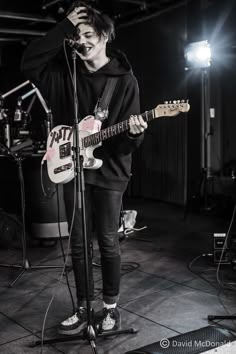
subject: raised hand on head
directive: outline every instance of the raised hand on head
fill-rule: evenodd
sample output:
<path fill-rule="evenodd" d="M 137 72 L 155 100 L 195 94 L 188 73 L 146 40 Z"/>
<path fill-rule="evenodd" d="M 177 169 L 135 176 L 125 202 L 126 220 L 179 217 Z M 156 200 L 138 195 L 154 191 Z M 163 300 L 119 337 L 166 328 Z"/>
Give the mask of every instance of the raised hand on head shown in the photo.
<path fill-rule="evenodd" d="M 84 23 L 88 23 L 88 16 L 86 7 L 76 7 L 68 14 L 67 18 L 72 22 L 74 26 L 78 26 L 80 24 Z"/>

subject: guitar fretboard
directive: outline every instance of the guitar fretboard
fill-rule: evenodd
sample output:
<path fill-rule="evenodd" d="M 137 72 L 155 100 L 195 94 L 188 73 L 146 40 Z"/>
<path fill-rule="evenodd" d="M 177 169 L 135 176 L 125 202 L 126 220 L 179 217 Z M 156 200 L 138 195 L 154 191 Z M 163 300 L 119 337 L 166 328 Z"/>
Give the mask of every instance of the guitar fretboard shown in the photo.
<path fill-rule="evenodd" d="M 86 148 L 92 145 L 96 145 L 105 140 L 122 133 L 129 130 L 129 120 L 125 120 L 114 125 L 106 128 L 96 133 L 90 135 L 83 138 L 83 146 Z M 147 122 L 157 117 L 155 115 L 155 110 L 151 110 L 145 112 L 141 114 L 142 118 Z"/>

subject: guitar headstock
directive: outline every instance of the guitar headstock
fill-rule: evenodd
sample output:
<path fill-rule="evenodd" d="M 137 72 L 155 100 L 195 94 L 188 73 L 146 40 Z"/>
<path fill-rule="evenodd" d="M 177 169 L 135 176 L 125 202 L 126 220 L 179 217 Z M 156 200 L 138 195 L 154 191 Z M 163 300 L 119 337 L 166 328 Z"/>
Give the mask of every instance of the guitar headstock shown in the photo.
<path fill-rule="evenodd" d="M 180 113 L 184 113 L 189 111 L 190 107 L 190 106 L 187 99 L 187 101 L 183 100 L 176 100 L 172 101 L 165 101 L 164 104 L 161 104 L 157 106 L 154 110 L 155 112 L 155 117 L 169 116 L 169 117 L 178 115 Z"/>

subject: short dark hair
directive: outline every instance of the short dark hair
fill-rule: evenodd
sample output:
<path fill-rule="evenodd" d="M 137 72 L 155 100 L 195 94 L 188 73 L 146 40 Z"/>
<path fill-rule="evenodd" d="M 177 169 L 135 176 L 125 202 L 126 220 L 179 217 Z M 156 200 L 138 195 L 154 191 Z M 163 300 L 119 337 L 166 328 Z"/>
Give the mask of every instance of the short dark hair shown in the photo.
<path fill-rule="evenodd" d="M 100 37 L 105 33 L 108 37 L 108 42 L 112 41 L 115 37 L 115 32 L 114 23 L 110 17 L 104 13 L 96 9 L 90 5 L 86 2 L 82 1 L 79 0 L 72 3 L 72 4 L 68 10 L 67 13 L 68 14 L 74 10 L 74 8 L 79 7 L 85 7 L 88 15 L 88 24 L 90 24 L 94 29 L 98 36 Z"/>

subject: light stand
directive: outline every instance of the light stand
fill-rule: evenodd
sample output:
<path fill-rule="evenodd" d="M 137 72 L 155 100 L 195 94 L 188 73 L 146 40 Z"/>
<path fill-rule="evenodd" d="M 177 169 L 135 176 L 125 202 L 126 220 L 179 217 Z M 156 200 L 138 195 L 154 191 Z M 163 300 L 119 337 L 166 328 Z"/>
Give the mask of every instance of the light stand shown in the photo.
<path fill-rule="evenodd" d="M 190 69 L 199 68 L 201 69 L 201 164 L 202 176 L 199 189 L 201 194 L 201 188 L 203 185 L 204 209 L 207 210 L 211 209 L 208 203 L 208 184 L 212 179 L 211 149 L 211 135 L 212 137 L 210 122 L 210 96 L 209 73 L 209 69 L 211 62 L 211 53 L 210 46 L 206 40 L 201 42 L 190 43 L 185 49 L 185 57 L 187 66 L 186 69 Z M 212 315 L 208 315 L 208 321 L 221 320 L 236 320 L 236 315 L 228 315 L 224 316 Z"/>
<path fill-rule="evenodd" d="M 203 40 L 205 41 L 201 41 L 188 44 L 185 49 L 186 70 L 190 70 L 200 69 L 201 73 L 201 177 L 199 187 L 199 193 L 201 197 L 203 194 L 204 205 L 204 209 L 206 210 L 210 209 L 208 202 L 208 185 L 212 178 L 211 144 L 211 138 L 210 109 L 210 91 L 209 68 L 211 64 L 211 51 L 210 46 L 207 40 Z"/>
<path fill-rule="evenodd" d="M 76 67 L 76 49 L 72 49 L 73 73 L 74 104 L 74 127 L 75 135 L 74 133 L 75 146 L 74 150 L 75 154 L 75 163 L 76 195 L 76 203 L 81 211 L 82 221 L 83 244 L 84 256 L 85 279 L 86 293 L 87 317 L 87 325 L 82 334 L 45 340 L 36 341 L 34 345 L 50 344 L 59 342 L 63 342 L 74 341 L 80 339 L 84 340 L 88 340 L 89 343 L 93 352 L 93 353 L 97 353 L 95 341 L 96 337 L 104 337 L 113 336 L 118 334 L 133 333 L 138 332 L 132 328 L 124 330 L 114 331 L 110 331 L 107 333 L 97 333 L 94 327 L 94 312 L 91 306 L 90 296 L 89 279 L 88 249 L 87 240 L 86 220 L 85 199 L 85 194 L 84 196 L 85 188 L 84 178 L 83 163 L 83 158 L 80 154 L 80 135 L 79 131 L 78 108 L 78 100 L 76 78 L 77 80 Z"/>
<path fill-rule="evenodd" d="M 204 201 L 204 209 L 209 211 L 210 207 L 208 201 L 208 187 L 209 183 L 212 179 L 211 153 L 211 137 L 210 114 L 210 102 L 209 95 L 210 97 L 209 80 L 209 68 L 203 68 L 201 72 L 201 160 L 202 180 L 200 184 L 200 191 L 202 185 L 202 189 Z"/>
<path fill-rule="evenodd" d="M 13 282 L 8 287 L 13 287 L 17 280 L 23 275 L 26 270 L 37 269 L 47 269 L 62 268 L 62 266 L 50 265 L 31 265 L 27 257 L 27 244 L 26 237 L 25 214 L 25 192 L 23 172 L 22 165 L 23 158 L 20 152 L 25 146 L 21 146 L 10 148 L 10 133 L 7 142 L 8 146 L 3 146 L 9 156 L 13 157 L 14 161 L 16 161 L 18 168 L 18 172 L 20 184 L 21 213 L 22 225 L 22 265 L 0 264 L 1 267 L 20 268 L 19 273 Z M 19 112 L 21 109 L 21 104 L 23 100 L 33 94 L 39 95 L 39 90 L 29 81 L 27 81 L 22 84 L 11 90 L 5 94 L 1 96 L 1 100 L 2 100 L 9 95 L 14 92 L 28 84 L 31 84 L 34 88 L 23 96 L 18 99 Z M 52 117 L 48 113 L 48 120 Z M 48 108 L 47 112 L 51 112 Z M 44 106 L 45 109 L 46 102 Z M 42 96 L 39 97 L 42 99 Z"/>

